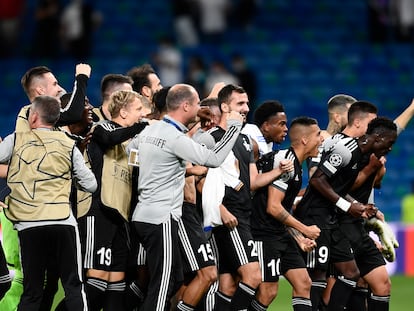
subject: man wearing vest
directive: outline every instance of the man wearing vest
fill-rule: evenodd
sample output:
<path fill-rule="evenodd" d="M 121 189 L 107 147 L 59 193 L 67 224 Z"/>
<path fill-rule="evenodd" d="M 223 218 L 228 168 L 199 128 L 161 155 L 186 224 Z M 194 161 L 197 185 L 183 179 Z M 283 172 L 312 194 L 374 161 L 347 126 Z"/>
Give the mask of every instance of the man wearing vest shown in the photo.
<path fill-rule="evenodd" d="M 9 208 L 5 210 L 6 216 L 13 222 L 19 237 L 21 262 L 24 273 L 24 290 L 17 310 L 38 310 L 42 299 L 45 273 L 51 263 L 58 266 L 58 271 L 65 291 L 66 305 L 69 310 L 86 310 L 86 300 L 82 282 L 79 238 L 76 220 L 72 214 L 69 198 L 72 179 L 76 181 L 77 186 L 84 191 L 94 192 L 97 187 L 95 176 L 85 165 L 83 157 L 79 150 L 75 147 L 74 142 L 62 132 L 52 130 L 60 115 L 60 102 L 54 97 L 43 95 L 35 98 L 31 104 L 28 119 L 30 130 L 15 133 L 7 136 L 0 146 L 0 163 L 9 163 L 9 169 L 7 179 L 11 192 L 9 196 Z"/>

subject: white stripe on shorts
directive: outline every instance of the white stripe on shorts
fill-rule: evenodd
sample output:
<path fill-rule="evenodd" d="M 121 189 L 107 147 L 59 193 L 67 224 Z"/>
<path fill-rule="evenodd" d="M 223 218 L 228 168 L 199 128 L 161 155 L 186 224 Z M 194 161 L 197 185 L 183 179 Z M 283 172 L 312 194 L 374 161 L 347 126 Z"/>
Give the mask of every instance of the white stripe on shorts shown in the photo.
<path fill-rule="evenodd" d="M 180 240 L 185 252 L 185 256 L 187 259 L 190 265 L 190 267 L 192 271 L 196 271 L 200 269 L 199 265 L 198 264 L 197 259 L 193 250 L 187 233 L 183 222 L 182 219 L 179 219 L 178 224 L 178 232 Z"/>
<path fill-rule="evenodd" d="M 236 227 L 231 230 L 230 229 L 230 234 L 234 247 L 235 250 L 241 266 L 242 266 L 249 263 L 248 257 L 246 253 L 246 251 L 244 247 L 243 242 L 238 232 L 237 227 Z"/>
<path fill-rule="evenodd" d="M 169 220 L 162 224 L 163 236 L 163 263 L 160 288 L 157 301 L 156 310 L 164 310 L 167 297 L 171 274 L 173 252 L 172 247 L 173 247 L 171 231 L 171 220 Z"/>
<path fill-rule="evenodd" d="M 95 229 L 95 216 L 87 216 L 86 219 L 86 245 L 84 263 L 84 268 L 89 269 L 90 269 L 94 268 L 93 264 L 94 252 Z"/>

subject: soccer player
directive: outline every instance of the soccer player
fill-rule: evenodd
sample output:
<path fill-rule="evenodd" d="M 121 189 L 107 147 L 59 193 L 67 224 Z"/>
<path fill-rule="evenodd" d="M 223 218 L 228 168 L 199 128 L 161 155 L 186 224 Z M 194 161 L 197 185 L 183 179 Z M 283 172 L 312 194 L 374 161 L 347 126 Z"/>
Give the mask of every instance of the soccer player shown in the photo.
<path fill-rule="evenodd" d="M 106 74 L 101 80 L 100 88 L 101 98 L 102 102 L 100 107 L 96 107 L 93 109 L 94 117 L 95 122 L 103 120 L 111 120 L 111 115 L 108 109 L 109 105 L 111 101 L 111 94 L 117 91 L 132 91 L 132 85 L 133 81 L 130 77 L 120 74 Z"/>
<path fill-rule="evenodd" d="M 341 225 L 340 227 L 349 240 L 354 251 L 356 262 L 360 270 L 360 275 L 370 288 L 371 294 L 368 298 L 368 303 L 370 310 L 389 310 L 389 298 L 391 290 L 391 285 L 383 256 L 369 235 L 364 226 L 365 222 L 363 219 L 355 219 L 346 214 L 341 214 L 339 220 Z M 359 201 L 368 204 L 374 204 L 373 191 L 373 187 L 377 187 L 385 172 L 384 164 L 386 159 L 382 157 L 379 160 L 376 156 L 372 155 L 365 160 L 369 164 L 362 169 L 363 177 L 358 178 L 351 191 L 350 195 Z M 366 126 L 354 121 L 356 116 L 351 116 L 352 112 L 357 108 L 358 104 L 350 110 L 350 124 L 344 129 L 343 133 L 351 137 L 360 137 L 366 130 Z M 358 308 L 364 310 L 367 298 L 367 289 L 357 286 L 357 290 L 355 290 L 350 300 L 349 308 Z M 393 121 L 397 125 L 398 135 L 403 130 L 413 116 L 414 108 L 413 102 Z M 378 212 L 376 216 L 380 221 L 384 221 L 382 213 Z M 365 114 L 365 118 L 371 119 L 375 115 Z M 364 117 L 362 113 L 359 118 Z"/>
<path fill-rule="evenodd" d="M 302 185 L 302 162 L 309 157 L 317 155 L 319 147 L 323 140 L 319 127 L 315 119 L 307 117 L 300 117 L 293 120 L 290 126 L 289 135 L 292 146 L 288 149 L 278 151 L 274 156 L 272 167 L 278 167 L 282 159 L 288 159 L 294 162 L 294 171 L 283 174 L 272 182 L 265 190 L 256 192 L 253 199 L 253 210 L 251 219 L 252 233 L 257 245 L 257 250 L 262 273 L 262 281 L 257 290 L 255 299 L 252 303 L 251 309 L 259 311 L 265 310 L 277 295 L 279 275 L 284 275 L 293 287 L 292 302 L 294 310 L 311 310 L 310 292 L 311 280 L 306 269 L 305 263 L 299 251 L 294 239 L 287 230 L 287 227 L 294 228 L 310 239 L 315 239 L 319 236 L 320 230 L 316 225 L 307 226 L 295 219 L 290 213 L 294 200 Z"/>
<path fill-rule="evenodd" d="M 330 258 L 343 276 L 341 284 L 338 289 L 342 294 L 337 296 L 341 298 L 330 304 L 331 309 L 335 306 L 339 309 L 345 307 L 350 294 L 354 288 L 359 277 L 359 271 L 357 267 L 348 241 L 344 238 L 338 227 L 338 211 L 347 212 L 354 217 L 360 217 L 368 207 L 355 200 L 345 198 L 362 168 L 358 164 L 365 154 L 375 153 L 379 158 L 389 152 L 396 138 L 397 132 L 395 124 L 387 119 L 376 119 L 369 126 L 366 134 L 357 139 L 347 137 L 338 141 L 322 158 L 318 168 L 310 180 L 305 195 L 298 205 L 295 212 L 299 219 L 306 224 L 317 224 L 321 229 L 321 234 L 317 241 L 317 249 L 308 255 L 307 265 L 313 282 L 311 296 L 313 308 L 317 308 L 326 280 L 326 272 Z"/>
<path fill-rule="evenodd" d="M 356 100 L 355 98 L 349 95 L 343 94 L 337 94 L 330 98 L 327 103 L 328 109 L 328 124 L 326 130 L 322 130 L 321 134 L 326 142 L 327 137 L 328 138 L 340 132 L 345 128 L 348 123 L 348 111 L 350 107 Z M 309 175 L 311 176 L 314 172 L 320 160 L 321 154 L 319 154 L 318 157 L 313 157 L 309 159 L 308 164 Z M 321 153 L 323 149 L 323 145 L 322 144 L 320 151 Z"/>
<path fill-rule="evenodd" d="M 360 270 L 360 273 L 363 280 L 358 281 L 357 286 L 348 302 L 348 308 L 365 310 L 366 306 L 367 291 L 365 280 L 371 288 L 372 294 L 367 303 L 377 305 L 370 307 L 375 309 L 381 306 L 388 308 L 391 285 L 383 257 L 369 236 L 364 226 L 365 220 L 358 218 L 353 218 L 346 214 L 342 214 L 339 218 L 340 227 L 350 241 L 354 251 L 356 262 Z M 368 204 L 373 204 L 374 200 L 373 195 L 373 186 L 377 187 L 385 171 L 384 166 L 385 158 L 378 159 L 377 157 L 372 155 L 369 159 L 369 163 L 360 173 L 362 177 L 358 177 L 350 194 L 359 201 Z M 348 124 L 341 134 L 336 135 L 331 139 L 326 140 L 326 145 L 329 146 L 345 136 L 356 137 L 362 136 L 366 131 L 369 121 L 376 117 L 377 111 L 376 107 L 366 102 L 356 102 L 356 104 L 349 109 Z M 414 114 L 414 101 L 393 121 L 397 125 L 398 135 L 404 129 Z M 380 221 L 384 221 L 382 213 L 378 211 L 376 217 Z M 329 300 L 329 294 L 327 298 L 323 298 L 326 304 Z M 330 291 L 324 291 L 330 294 Z"/>
<path fill-rule="evenodd" d="M 66 92 L 58 83 L 56 78 L 48 67 L 42 66 L 30 68 L 21 79 L 22 86 L 30 102 L 34 101 L 34 98 L 40 95 L 46 95 L 58 98 Z M 75 75 L 75 81 L 71 97 L 68 104 L 61 112 L 59 119 L 56 123 L 56 126 L 66 125 L 77 122 L 81 119 L 84 107 L 84 99 L 86 95 L 86 91 L 87 83 L 91 73 L 91 67 L 87 64 L 81 64 L 76 64 Z M 22 108 L 18 115 L 16 123 L 16 131 L 25 131 L 30 129 L 28 126 L 28 119 L 30 104 Z"/>
<path fill-rule="evenodd" d="M 254 112 L 254 124 L 246 124 L 243 128 L 242 133 L 248 135 L 253 141 L 254 145 L 257 145 L 257 150 L 255 149 L 255 159 L 259 158 L 263 155 L 272 151 L 273 149 L 273 145 L 282 143 L 287 135 L 288 130 L 285 110 L 282 104 L 276 100 L 269 100 L 260 105 Z"/>
<path fill-rule="evenodd" d="M 111 121 L 105 121 L 100 123 L 94 128 L 91 140 L 87 150 L 91 166 L 99 185 L 98 190 L 93 194 L 91 206 L 87 214 L 79 219 L 84 259 L 84 267 L 86 271 L 86 288 L 90 310 L 99 310 L 102 306 L 107 310 L 116 310 L 123 306 L 123 296 L 125 288 L 125 274 L 128 256 L 129 230 L 128 224 L 132 193 L 131 178 L 132 169 L 128 164 L 128 159 L 125 149 L 129 139 L 140 133 L 147 124 L 146 122 L 140 122 L 142 115 L 142 104 L 140 100 L 141 95 L 133 91 L 117 91 L 111 94 L 108 110 L 111 114 Z"/>
<path fill-rule="evenodd" d="M 218 251 L 219 287 L 216 297 L 216 310 L 229 307 L 236 310 L 248 308 L 254 295 L 255 291 L 261 280 L 260 269 L 257 254 L 254 247 L 254 241 L 250 231 L 251 200 L 250 191 L 268 184 L 283 172 L 283 168 L 276 168 L 264 174 L 259 174 L 255 165 L 252 145 L 248 136 L 240 134 L 233 148 L 234 160 L 233 166 L 237 170 L 242 187 L 234 187 L 226 186 L 220 209 L 223 225 L 213 228 L 213 239 Z M 249 103 L 248 96 L 243 88 L 230 84 L 222 88 L 218 94 L 218 99 L 222 113 L 222 121 L 232 110 L 241 113 L 244 117 L 244 122 L 249 111 Z M 221 124 L 209 132 L 217 141 L 225 134 L 221 120 Z M 239 282 L 233 277 L 241 278 Z"/>

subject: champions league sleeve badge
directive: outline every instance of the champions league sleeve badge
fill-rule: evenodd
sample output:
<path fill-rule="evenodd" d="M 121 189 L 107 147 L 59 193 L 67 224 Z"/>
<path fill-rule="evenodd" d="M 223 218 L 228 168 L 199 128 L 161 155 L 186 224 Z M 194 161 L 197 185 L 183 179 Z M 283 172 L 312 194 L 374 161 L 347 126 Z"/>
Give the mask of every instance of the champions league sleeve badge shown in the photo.
<path fill-rule="evenodd" d="M 337 167 L 341 165 L 342 163 L 342 157 L 341 155 L 337 153 L 334 153 L 329 156 L 329 162 L 332 166 Z"/>
<path fill-rule="evenodd" d="M 328 170 L 330 174 L 334 174 L 337 172 L 337 168 L 341 165 L 343 160 L 341 155 L 337 153 L 332 153 L 327 160 L 322 163 L 323 167 Z"/>

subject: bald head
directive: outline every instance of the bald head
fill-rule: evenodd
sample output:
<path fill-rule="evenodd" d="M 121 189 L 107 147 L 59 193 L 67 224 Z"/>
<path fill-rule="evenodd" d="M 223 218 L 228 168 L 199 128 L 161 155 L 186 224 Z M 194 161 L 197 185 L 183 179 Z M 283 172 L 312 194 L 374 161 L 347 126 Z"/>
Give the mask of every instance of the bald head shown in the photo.
<path fill-rule="evenodd" d="M 181 104 L 185 102 L 192 103 L 197 102 L 198 104 L 199 99 L 198 95 L 195 89 L 191 85 L 185 84 L 177 84 L 172 86 L 168 92 L 166 99 L 167 112 L 175 111 L 179 108 Z"/>

